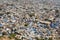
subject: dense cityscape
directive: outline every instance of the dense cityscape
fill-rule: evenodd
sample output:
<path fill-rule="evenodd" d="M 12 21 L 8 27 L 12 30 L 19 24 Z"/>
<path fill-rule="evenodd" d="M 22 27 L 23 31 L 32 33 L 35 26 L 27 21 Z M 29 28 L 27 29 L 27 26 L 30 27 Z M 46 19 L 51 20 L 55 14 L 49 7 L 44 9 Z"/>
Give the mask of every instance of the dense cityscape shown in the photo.
<path fill-rule="evenodd" d="M 54 0 L 0 0 L 0 40 L 60 40 L 60 4 L 58 4 L 59 2 L 56 3 Z"/>

